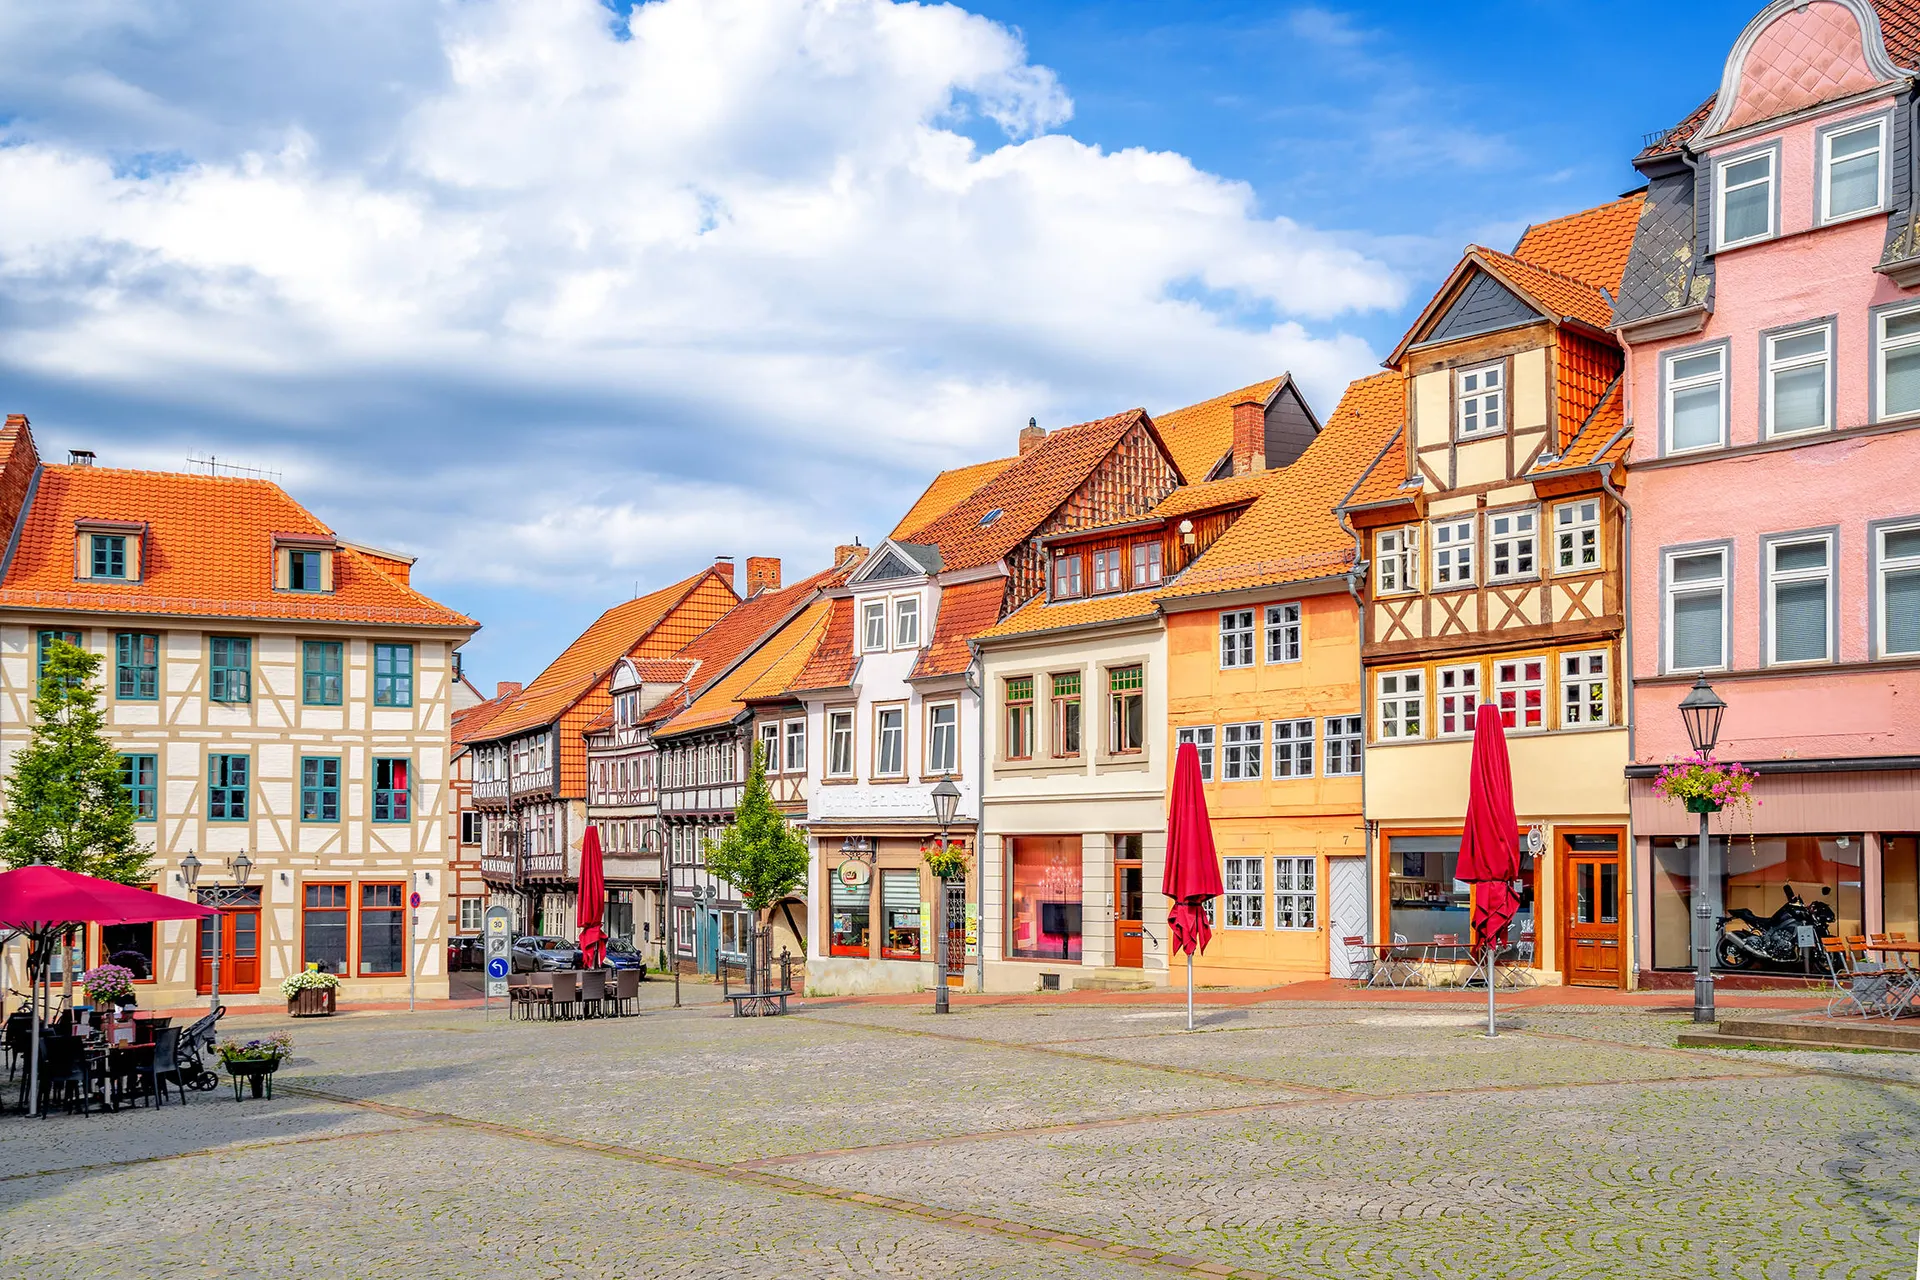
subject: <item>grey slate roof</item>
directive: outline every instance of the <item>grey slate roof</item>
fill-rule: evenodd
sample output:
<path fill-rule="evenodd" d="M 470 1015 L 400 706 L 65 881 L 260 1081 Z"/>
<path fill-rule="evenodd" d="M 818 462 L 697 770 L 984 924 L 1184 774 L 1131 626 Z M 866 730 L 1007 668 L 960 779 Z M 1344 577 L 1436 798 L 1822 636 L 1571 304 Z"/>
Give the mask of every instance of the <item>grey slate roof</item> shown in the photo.
<path fill-rule="evenodd" d="M 1614 307 L 1613 324 L 1619 326 L 1694 306 L 1712 306 L 1713 260 L 1705 251 L 1705 237 L 1696 212 L 1694 171 L 1683 164 L 1672 164 L 1649 180 L 1648 192 Z"/>

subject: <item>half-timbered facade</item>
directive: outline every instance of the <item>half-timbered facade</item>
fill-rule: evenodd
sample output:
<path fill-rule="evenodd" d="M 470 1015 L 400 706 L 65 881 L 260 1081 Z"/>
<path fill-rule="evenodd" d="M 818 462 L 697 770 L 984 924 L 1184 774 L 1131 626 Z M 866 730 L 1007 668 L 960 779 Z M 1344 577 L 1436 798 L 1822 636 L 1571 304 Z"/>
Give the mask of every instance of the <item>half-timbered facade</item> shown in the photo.
<path fill-rule="evenodd" d="M 1368 692 L 1367 811 L 1381 841 L 1374 890 L 1377 937 L 1468 935 L 1468 897 L 1453 878 L 1476 707 L 1484 700 L 1498 705 L 1509 735 L 1523 851 L 1524 907 L 1513 929 L 1523 954 L 1550 980 L 1624 986 L 1630 940 L 1625 906 L 1626 796 L 1619 778 L 1628 750 L 1620 666 L 1624 616 L 1621 485 L 1630 434 L 1622 414 L 1622 353 L 1606 327 L 1642 200 L 1638 195 L 1530 229 L 1511 254 L 1473 247 L 1392 356 L 1401 430 L 1342 508 L 1369 563 L 1363 651 Z M 1576 891 L 1591 920 L 1564 921 Z"/>
<path fill-rule="evenodd" d="M 497 846 L 501 825 L 498 810 L 476 805 L 473 796 L 477 759 L 471 740 L 523 688 L 518 682 L 500 682 L 493 697 L 456 709 L 452 714 L 451 794 L 449 840 L 453 856 L 448 868 L 450 904 L 448 914 L 450 928 L 458 935 L 471 937 L 479 934 L 489 894 L 483 862 L 488 849 Z"/>

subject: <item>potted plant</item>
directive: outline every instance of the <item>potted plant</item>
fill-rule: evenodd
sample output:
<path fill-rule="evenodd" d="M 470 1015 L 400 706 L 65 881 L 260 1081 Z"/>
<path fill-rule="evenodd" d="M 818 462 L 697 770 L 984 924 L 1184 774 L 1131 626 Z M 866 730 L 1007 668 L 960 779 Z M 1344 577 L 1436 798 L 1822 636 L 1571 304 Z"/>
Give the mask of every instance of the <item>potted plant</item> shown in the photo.
<path fill-rule="evenodd" d="M 306 968 L 283 981 L 281 990 L 288 1003 L 288 1014 L 295 1016 L 329 1016 L 335 1013 L 339 980 L 336 975 L 320 970 L 317 964 L 309 963 Z"/>
<path fill-rule="evenodd" d="M 943 844 L 936 842 L 923 852 L 923 860 L 931 873 L 942 881 L 965 879 L 971 863 L 963 846 L 953 843 Z"/>
<path fill-rule="evenodd" d="M 249 1083 L 253 1098 L 272 1097 L 271 1080 L 281 1061 L 291 1052 L 291 1035 L 283 1032 L 244 1041 L 233 1038 L 221 1042 L 215 1050 L 232 1078 L 236 1100 L 241 1100 L 243 1081 Z"/>
<path fill-rule="evenodd" d="M 80 981 L 94 1007 L 103 1007 L 110 1003 L 116 1006 L 129 1007 L 137 1003 L 133 986 L 134 974 L 129 968 L 109 963 L 98 966 L 82 975 Z"/>

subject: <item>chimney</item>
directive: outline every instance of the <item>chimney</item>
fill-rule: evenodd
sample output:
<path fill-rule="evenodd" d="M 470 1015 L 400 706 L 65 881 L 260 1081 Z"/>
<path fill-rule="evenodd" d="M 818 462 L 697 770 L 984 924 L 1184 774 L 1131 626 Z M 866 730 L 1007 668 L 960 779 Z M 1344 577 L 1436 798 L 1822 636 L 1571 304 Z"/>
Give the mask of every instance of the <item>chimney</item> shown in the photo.
<path fill-rule="evenodd" d="M 850 545 L 837 545 L 834 550 L 834 564 L 836 568 L 852 563 L 857 563 L 865 558 L 869 549 L 856 542 Z"/>
<path fill-rule="evenodd" d="M 522 684 L 518 682 L 501 681 L 496 684 L 496 698 L 503 698 L 521 693 L 523 688 Z"/>
<path fill-rule="evenodd" d="M 1233 456 L 1232 475 L 1243 476 L 1266 470 L 1266 427 L 1264 405 L 1256 399 L 1236 403 L 1232 408 L 1233 418 L 1233 431 L 1232 444 Z"/>
<path fill-rule="evenodd" d="M 94 465 L 96 457 L 95 452 L 90 450 L 74 449 L 69 451 L 69 465 L 89 467 Z"/>
<path fill-rule="evenodd" d="M 730 587 L 735 586 L 736 580 L 734 563 L 732 555 L 720 555 L 715 558 L 714 567 L 721 575 Z"/>
<path fill-rule="evenodd" d="M 1028 425 L 1020 431 L 1018 439 L 1018 453 L 1023 456 L 1044 439 L 1047 433 L 1044 429 L 1038 427 L 1036 419 L 1030 417 Z"/>
<path fill-rule="evenodd" d="M 781 588 L 782 562 L 778 557 L 749 557 L 746 562 L 746 593 L 750 598 L 764 591 L 777 591 Z"/>

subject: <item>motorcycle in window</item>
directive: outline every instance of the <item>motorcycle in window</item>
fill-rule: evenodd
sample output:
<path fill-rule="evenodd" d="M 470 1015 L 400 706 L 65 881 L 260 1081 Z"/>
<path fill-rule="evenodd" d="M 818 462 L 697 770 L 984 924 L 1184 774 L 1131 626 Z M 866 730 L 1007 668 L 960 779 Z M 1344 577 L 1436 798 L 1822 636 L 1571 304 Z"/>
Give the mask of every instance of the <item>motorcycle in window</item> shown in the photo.
<path fill-rule="evenodd" d="M 1737 908 L 1717 921 L 1719 932 L 1716 954 L 1719 965 L 1729 969 L 1744 969 L 1758 965 L 1797 967 L 1803 962 L 1799 944 L 1799 928 L 1808 927 L 1814 929 L 1815 945 L 1830 935 L 1836 915 L 1826 901 L 1805 902 L 1789 884 L 1782 889 L 1787 901 L 1769 917 L 1761 920 L 1749 908 Z M 1831 896 L 1831 887 L 1822 886 L 1822 896 Z"/>

